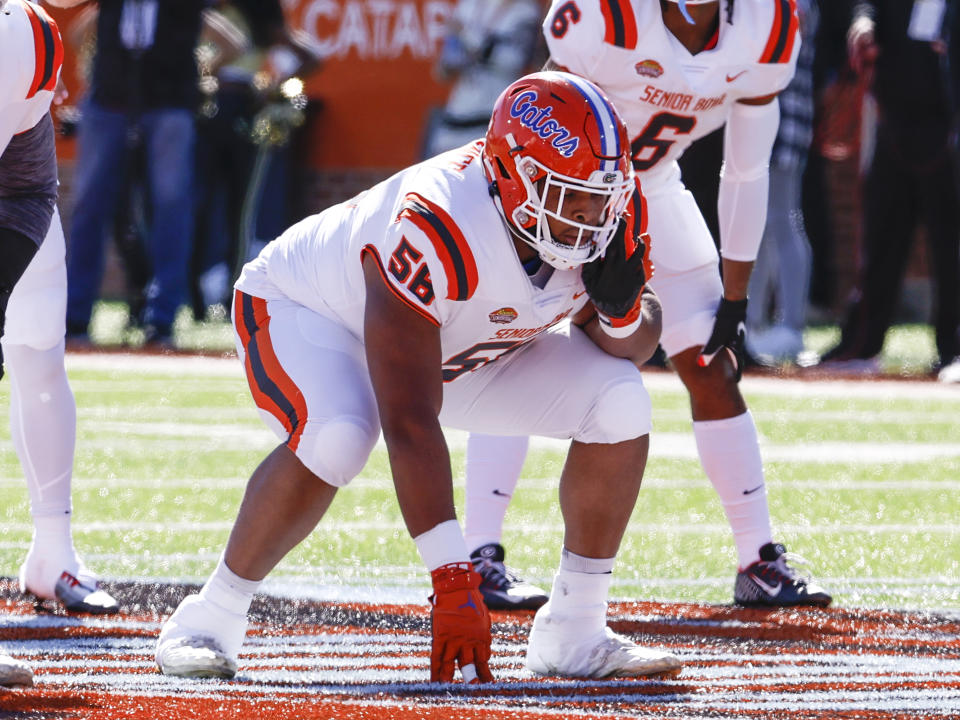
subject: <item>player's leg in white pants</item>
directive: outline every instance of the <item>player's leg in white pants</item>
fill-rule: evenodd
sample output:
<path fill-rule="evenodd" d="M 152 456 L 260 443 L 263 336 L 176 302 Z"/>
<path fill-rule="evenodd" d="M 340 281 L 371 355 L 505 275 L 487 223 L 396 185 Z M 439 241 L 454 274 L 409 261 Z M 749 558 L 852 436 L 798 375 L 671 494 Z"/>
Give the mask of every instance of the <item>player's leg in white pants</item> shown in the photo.
<path fill-rule="evenodd" d="M 43 599 L 57 599 L 69 609 L 91 612 L 105 612 L 117 609 L 116 601 L 96 586 L 96 579 L 84 566 L 74 549 L 71 531 L 71 483 L 76 430 L 76 407 L 64 365 L 64 348 L 66 291 L 65 246 L 59 214 L 55 212 L 47 236 L 11 295 L 7 310 L 3 349 L 11 384 L 10 407 L 11 436 L 27 482 L 34 528 L 32 543 L 20 571 L 21 588 Z"/>

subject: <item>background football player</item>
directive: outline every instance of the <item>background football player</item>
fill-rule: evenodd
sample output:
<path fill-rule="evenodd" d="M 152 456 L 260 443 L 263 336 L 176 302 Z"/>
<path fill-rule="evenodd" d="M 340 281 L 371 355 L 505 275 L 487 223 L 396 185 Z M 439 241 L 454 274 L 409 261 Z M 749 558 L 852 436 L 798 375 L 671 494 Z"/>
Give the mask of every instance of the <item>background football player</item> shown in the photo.
<path fill-rule="evenodd" d="M 551 53 L 548 67 L 568 70 L 598 83 L 622 113 L 632 139 L 632 159 L 648 203 L 651 256 L 657 272 L 651 283 L 663 306 L 662 346 L 689 393 L 695 438 L 702 466 L 719 496 L 734 536 L 739 562 L 734 591 L 735 602 L 750 605 L 829 605 L 832 596 L 787 563 L 803 561 L 773 540 L 756 427 L 738 386 L 744 361 L 744 324 L 749 277 L 764 229 L 768 190 L 768 162 L 780 119 L 776 96 L 793 76 L 800 42 L 794 0 L 554 0 L 542 27 Z M 516 583 L 504 567 L 500 536 L 503 517 L 526 454 L 527 440 L 521 437 L 473 436 L 468 443 L 466 519 L 465 533 L 475 564 L 485 579 L 481 588 L 491 607 L 529 606 L 545 599 L 534 587 Z M 715 243 L 692 196 L 684 187 L 676 160 L 692 142 L 724 125 L 724 154 L 718 202 L 722 281 Z"/>
<path fill-rule="evenodd" d="M 361 471 L 383 428 L 402 516 L 433 579 L 431 680 L 451 681 L 457 664 L 465 681 L 490 679 L 490 621 L 454 510 L 450 461 L 441 425 L 479 431 L 501 428 L 573 439 L 559 491 L 566 531 L 553 609 L 537 616 L 528 646 L 528 666 L 542 674 L 601 677 L 677 671 L 681 663 L 671 655 L 639 647 L 606 627 L 606 599 L 615 555 L 639 490 L 648 447 L 649 399 L 636 366 L 654 351 L 660 328 L 657 298 L 645 288 L 642 200 L 631 172 L 625 128 L 608 100 L 590 83 L 573 75 L 550 72 L 527 76 L 508 87 L 497 101 L 486 138 L 402 171 L 355 198 L 297 223 L 246 265 L 237 284 L 233 311 L 238 351 L 261 415 L 283 441 L 253 473 L 222 560 L 199 594 L 186 598 L 163 626 L 155 656 L 162 673 L 179 676 L 232 677 L 244 637 L 247 611 L 260 581 L 319 522 L 337 491 Z"/>
<path fill-rule="evenodd" d="M 32 543 L 20 572 L 21 589 L 45 600 L 57 600 L 70 611 L 107 612 L 118 609 L 116 601 L 97 587 L 96 578 L 85 568 L 74 550 L 70 525 L 71 506 L 70 491 L 77 411 L 64 367 L 65 300 L 66 288 L 63 233 L 56 207 L 57 173 L 53 123 L 49 111 L 64 54 L 57 26 L 40 6 L 23 0 L 0 0 L 0 339 L 0 378 L 5 366 L 10 375 L 11 435 L 28 484 L 34 528 Z M 27 684 L 29 670 L 0 657 L 0 683 Z M 51 4 L 67 7 L 80 0 L 57 0 Z"/>

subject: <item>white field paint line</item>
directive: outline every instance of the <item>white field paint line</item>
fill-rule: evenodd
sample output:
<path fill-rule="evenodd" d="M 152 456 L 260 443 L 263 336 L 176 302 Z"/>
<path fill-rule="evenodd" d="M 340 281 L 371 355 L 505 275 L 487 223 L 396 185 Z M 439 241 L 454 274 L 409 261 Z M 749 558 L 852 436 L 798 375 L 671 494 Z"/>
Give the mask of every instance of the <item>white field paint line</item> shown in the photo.
<path fill-rule="evenodd" d="M 217 377 L 232 377 L 244 380 L 244 370 L 234 354 L 225 357 L 191 356 L 146 356 L 138 354 L 108 353 L 83 353 L 79 354 L 67 353 L 65 363 L 68 370 L 84 370 L 136 372 L 143 373 L 165 373 L 179 375 L 195 375 Z"/>
<path fill-rule="evenodd" d="M 812 398 L 819 396 L 839 398 L 924 399 L 947 401 L 960 401 L 960 384 L 950 384 L 919 380 L 884 380 L 880 379 L 860 380 L 797 379 L 773 377 L 756 377 L 748 375 L 741 380 L 740 385 L 745 395 L 756 394 Z M 643 372 L 644 384 L 652 391 L 686 392 L 678 377 L 672 372 Z"/>
<path fill-rule="evenodd" d="M 748 375 L 741 382 L 741 386 L 747 394 L 754 392 L 771 395 L 799 396 L 809 398 L 819 395 L 830 397 L 903 398 L 950 400 L 960 401 L 960 385 L 924 381 L 872 379 L 868 381 L 756 377 Z M 143 373 L 164 373 L 181 376 L 228 377 L 244 380 L 243 368 L 234 356 L 218 357 L 183 356 L 147 356 L 132 354 L 97 354 L 93 353 L 69 354 L 65 357 L 68 370 L 112 370 Z M 659 371 L 645 371 L 643 375 L 646 386 L 653 390 L 684 393 L 685 389 L 675 373 Z"/>
<path fill-rule="evenodd" d="M 239 438 L 261 442 L 268 440 L 274 443 L 279 442 L 276 435 L 265 426 L 248 424 L 196 423 L 176 421 L 164 422 L 148 421 L 136 422 L 103 420 L 88 423 L 98 433 L 108 433 L 116 437 L 126 438 L 134 436 L 147 438 L 153 436 L 157 437 L 210 438 Z M 81 430 L 86 429 L 81 425 Z"/>
<path fill-rule="evenodd" d="M 137 421 L 142 418 L 146 422 L 165 421 L 184 421 L 214 423 L 235 426 L 262 426 L 262 422 L 255 407 L 251 404 L 249 408 L 228 406 L 193 407 L 171 406 L 120 406 L 110 404 L 106 405 L 80 407 L 77 411 L 78 416 L 83 422 L 120 421 Z"/>
<path fill-rule="evenodd" d="M 955 423 L 960 408 L 929 412 L 922 410 L 894 410 L 884 407 L 873 406 L 860 410 L 763 410 L 751 409 L 757 423 L 771 423 L 782 424 L 800 422 L 874 425 L 879 424 L 893 424 L 907 426 L 935 426 Z M 680 410 L 658 411 L 654 399 L 653 418 L 654 430 L 667 423 L 690 423 L 692 418 L 688 409 Z"/>
<path fill-rule="evenodd" d="M 905 487 L 899 479 L 879 480 L 816 478 L 796 478 L 792 479 L 780 479 L 768 483 L 768 489 L 806 489 L 826 492 L 845 491 L 923 492 L 960 492 L 960 480 L 913 480 Z M 247 476 L 232 478 L 136 478 L 94 478 L 73 476 L 73 489 L 108 488 L 148 488 L 165 491 L 180 488 L 195 490 L 233 490 L 246 488 Z M 706 477 L 696 478 L 667 478 L 654 475 L 648 470 L 643 480 L 643 492 L 660 491 L 673 491 L 683 489 L 713 489 Z M 533 478 L 524 476 L 520 481 L 520 487 L 525 490 L 544 490 L 555 491 L 559 484 L 559 477 Z M 392 481 L 388 478 L 359 477 L 350 482 L 349 488 L 371 489 L 375 488 L 393 491 Z M 0 478 L 0 490 L 6 487 L 25 489 L 25 480 L 19 477 L 9 478 Z M 465 487 L 463 476 L 454 478 L 454 487 Z"/>
<path fill-rule="evenodd" d="M 322 696 L 347 694 L 355 697 L 421 693 L 442 689 L 422 682 L 426 666 L 425 660 L 409 670 L 367 668 L 360 664 L 347 673 L 340 671 L 248 671 L 243 669 L 230 683 L 183 681 L 152 675 L 82 673 L 70 675 L 41 676 L 44 685 L 81 684 L 123 689 L 136 688 L 156 692 L 165 688 L 177 688 L 178 693 L 196 697 L 210 690 L 229 692 L 231 696 L 260 695 L 267 691 L 271 696 L 316 691 Z M 861 689 L 839 688 L 835 690 L 766 692 L 759 694 L 754 689 L 714 691 L 705 697 L 682 692 L 654 696 L 658 704 L 682 702 L 684 709 L 691 706 L 709 709 L 720 707 L 735 710 L 766 708 L 785 709 L 811 706 L 826 710 L 847 711 L 862 708 L 876 709 L 931 711 L 960 708 L 960 697 L 947 689 L 899 689 L 893 697 L 888 689 Z M 506 673 L 506 679 L 518 680 L 531 690 L 548 689 L 554 692 L 539 702 L 553 705 L 581 702 L 596 702 L 600 698 L 586 690 L 600 688 L 610 696 L 617 692 L 612 682 L 566 685 L 555 681 L 541 682 L 527 671 Z M 470 702 L 470 694 L 444 697 L 446 703 L 461 705 Z M 487 685 L 487 693 L 500 688 L 516 692 L 518 683 Z M 661 681 L 680 687 L 682 676 L 675 681 Z M 561 688 L 570 688 L 566 693 L 555 692 Z"/>
<path fill-rule="evenodd" d="M 779 529 L 784 533 L 802 535 L 821 533 L 849 533 L 872 534 L 896 533 L 907 534 L 925 533 L 946 534 L 960 534 L 960 525 L 952 523 L 876 523 L 821 523 L 814 525 L 781 524 Z M 144 522 L 140 521 L 118 520 L 101 522 L 73 522 L 73 533 L 84 533 L 134 531 L 153 533 L 183 532 L 188 533 L 192 530 L 200 532 L 218 532 L 232 529 L 233 521 Z M 678 526 L 676 522 L 654 523 L 630 522 L 628 532 L 641 532 L 690 535 L 728 533 L 729 525 L 722 523 L 700 523 Z M 399 532 L 406 535 L 406 529 L 401 519 L 360 521 L 342 520 L 330 524 L 325 531 L 338 533 L 361 532 Z M 523 533 L 543 533 L 563 530 L 558 522 L 525 523 Z M 5 528 L 13 532 L 32 532 L 32 523 L 7 523 Z"/>
<path fill-rule="evenodd" d="M 905 487 L 899 479 L 883 480 L 797 478 L 793 479 L 781 479 L 768 483 L 768 489 L 782 490 L 791 488 L 817 490 L 825 492 L 846 491 L 923 492 L 960 492 L 960 480 L 913 480 Z M 195 490 L 233 490 L 246 488 L 247 477 L 225 478 L 164 478 L 160 479 L 126 478 L 91 478 L 73 476 L 73 489 L 106 488 L 148 488 L 165 491 L 180 488 Z M 673 491 L 681 489 L 713 489 L 706 478 L 666 478 L 653 475 L 648 471 L 643 480 L 643 492 L 660 491 Z M 535 478 L 523 477 L 520 481 L 520 487 L 525 490 L 557 490 L 559 483 L 559 477 Z M 392 481 L 388 478 L 373 478 L 359 477 L 350 482 L 349 488 L 377 488 L 393 491 Z M 0 490 L 6 487 L 26 489 L 24 478 L 0 478 Z M 454 487 L 464 487 L 463 476 L 454 478 Z"/>
<path fill-rule="evenodd" d="M 107 449 L 119 447 L 128 449 L 130 437 L 139 437 L 154 453 L 210 449 L 211 444 L 216 444 L 216 449 L 238 450 L 253 449 L 272 449 L 279 441 L 267 428 L 256 429 L 246 426 L 225 427 L 171 423 L 96 423 L 98 432 L 108 425 L 114 436 L 80 440 L 80 448 Z M 896 462 L 920 462 L 960 456 L 960 443 L 870 443 L 824 442 L 785 445 L 768 443 L 761 438 L 761 452 L 765 461 L 824 463 L 878 464 Z M 691 433 L 655 433 L 651 434 L 651 457 L 682 459 L 698 459 L 695 441 Z M 570 440 L 532 437 L 531 448 L 566 453 Z M 444 433 L 450 450 L 465 450 L 468 435 L 466 431 L 445 429 Z M 13 450 L 12 441 L 0 441 L 0 450 Z M 385 452 L 386 446 L 381 436 L 374 450 Z"/>
<path fill-rule="evenodd" d="M 94 401 L 77 408 L 78 417 L 84 420 L 126 420 L 142 418 L 147 421 L 166 420 L 180 421 L 186 419 L 196 422 L 213 422 L 227 424 L 254 424 L 262 422 L 253 403 L 199 407 L 165 406 L 118 406 L 114 404 L 98 404 Z M 876 424 L 878 419 L 876 406 L 859 410 L 800 410 L 752 411 L 759 421 L 795 421 Z M 879 422 L 918 426 L 932 426 L 955 422 L 957 411 L 952 409 L 939 411 L 913 410 L 896 410 L 884 408 Z M 658 410 L 654 407 L 653 419 L 655 428 L 660 423 L 688 423 L 692 420 L 689 410 Z"/>
<path fill-rule="evenodd" d="M 77 443 L 77 453 L 87 450 L 108 450 L 157 456 L 161 454 L 170 455 L 177 453 L 226 451 L 241 451 L 245 450 L 262 452 L 264 456 L 278 445 L 279 441 L 276 436 L 255 431 L 256 432 L 229 433 L 221 437 L 210 436 L 154 439 L 142 437 L 132 433 L 128 435 L 116 435 L 111 438 L 102 437 L 92 438 L 79 437 Z M 13 452 L 13 444 L 9 441 L 0 441 L 0 451 Z M 136 447 L 131 447 L 131 438 L 137 438 Z"/>
<path fill-rule="evenodd" d="M 871 443 L 825 442 L 793 444 L 775 444 L 765 441 L 761 436 L 761 455 L 765 461 L 796 462 L 821 464 L 834 463 L 874 464 L 896 462 L 920 462 L 951 457 L 960 457 L 960 443 Z M 650 458 L 699 459 L 693 433 L 664 433 L 652 432 L 650 438 Z M 570 441 L 536 437 L 530 439 L 532 448 L 565 452 Z M 444 433 L 455 448 L 466 447 L 466 432 L 461 439 L 459 430 Z"/>

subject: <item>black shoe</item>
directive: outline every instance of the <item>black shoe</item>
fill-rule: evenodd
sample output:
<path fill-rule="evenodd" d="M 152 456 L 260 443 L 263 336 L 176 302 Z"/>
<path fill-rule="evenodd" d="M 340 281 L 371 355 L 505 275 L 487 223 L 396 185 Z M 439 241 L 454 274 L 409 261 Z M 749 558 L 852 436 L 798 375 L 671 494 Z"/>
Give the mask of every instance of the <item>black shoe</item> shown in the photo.
<path fill-rule="evenodd" d="M 548 596 L 543 590 L 526 582 L 506 569 L 504 562 L 505 552 L 501 544 L 492 543 L 480 547 L 471 554 L 471 560 L 475 569 L 483 578 L 479 589 L 488 608 L 492 610 L 537 609 L 547 602 Z"/>
<path fill-rule="evenodd" d="M 812 606 L 827 607 L 833 598 L 810 578 L 799 575 L 787 562 L 805 564 L 803 558 L 786 552 L 782 544 L 769 543 L 760 548 L 760 559 L 738 573 L 735 582 L 734 600 L 736 604 L 748 606 L 773 607 Z"/>

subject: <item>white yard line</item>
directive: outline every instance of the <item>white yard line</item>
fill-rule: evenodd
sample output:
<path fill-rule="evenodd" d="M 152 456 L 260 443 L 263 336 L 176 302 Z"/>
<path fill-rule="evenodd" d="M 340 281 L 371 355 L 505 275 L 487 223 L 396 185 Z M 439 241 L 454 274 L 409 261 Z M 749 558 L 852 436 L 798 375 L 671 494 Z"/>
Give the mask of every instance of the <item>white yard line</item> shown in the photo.
<path fill-rule="evenodd" d="M 960 492 L 960 479 L 930 480 L 911 480 L 907 487 L 900 480 L 846 479 L 814 478 L 778 479 L 770 485 L 778 490 L 791 489 L 818 490 L 825 492 L 846 491 L 850 490 L 922 492 Z M 229 478 L 125 478 L 73 477 L 73 488 L 149 488 L 161 490 L 171 490 L 179 488 L 206 490 L 227 490 L 244 489 L 248 479 L 246 475 Z M 663 478 L 648 472 L 643 479 L 644 492 L 651 490 L 706 489 L 711 487 L 705 476 L 692 478 Z M 525 490 L 555 490 L 559 483 L 559 477 L 522 477 L 520 486 Z M 351 488 L 383 488 L 392 490 L 391 480 L 387 478 L 359 477 L 350 482 Z M 0 477 L 0 487 L 25 488 L 23 477 Z M 464 477 L 455 477 L 454 482 L 456 487 L 464 487 Z"/>
<path fill-rule="evenodd" d="M 840 533 L 876 534 L 880 533 L 960 535 L 960 526 L 954 523 L 912 523 L 849 523 L 781 524 L 777 527 L 781 532 L 793 535 L 812 535 L 829 532 Z M 233 519 L 218 521 L 150 522 L 134 520 L 119 520 L 99 522 L 73 521 L 72 528 L 74 533 L 90 533 L 132 531 L 155 533 L 225 532 L 233 528 Z M 679 525 L 675 522 L 656 523 L 630 522 L 629 532 L 674 534 L 679 535 L 726 534 L 730 532 L 728 523 L 692 523 L 688 525 Z M 324 532 L 390 532 L 407 533 L 402 519 L 353 521 L 339 519 L 325 527 L 320 526 Z M 538 534 L 560 531 L 561 526 L 558 519 L 550 522 L 534 523 L 528 522 L 523 525 L 522 532 Z M 29 533 L 32 529 L 32 523 L 4 523 L 5 532 Z"/>
<path fill-rule="evenodd" d="M 265 426 L 209 424 L 201 423 L 94 421 L 89 424 L 102 434 L 95 438 L 80 440 L 83 449 L 128 449 L 131 436 L 140 439 L 154 454 L 193 450 L 208 450 L 213 443 L 221 450 L 267 450 L 276 446 L 278 439 Z M 792 444 L 778 444 L 760 438 L 764 461 L 871 464 L 899 462 L 920 462 L 946 458 L 960 457 L 960 443 L 821 442 Z M 693 433 L 655 432 L 651 434 L 651 458 L 699 459 Z M 531 439 L 531 448 L 566 453 L 569 440 L 535 437 Z M 465 450 L 468 435 L 465 431 L 445 429 L 449 449 L 461 451 Z M 12 442 L 0 440 L 0 450 L 13 451 Z M 384 452 L 385 446 L 381 436 L 376 449 Z M 81 432 L 87 428 L 87 423 L 81 423 Z"/>
<path fill-rule="evenodd" d="M 761 376 L 746 376 L 740 384 L 746 393 L 809 397 L 813 395 L 836 397 L 940 399 L 960 401 L 960 384 L 945 384 L 922 380 L 851 380 L 799 379 Z M 67 355 L 66 363 L 69 370 L 121 370 L 130 372 L 183 374 L 211 377 L 231 377 L 243 379 L 243 369 L 235 357 L 167 356 L 148 356 L 136 354 L 105 354 L 85 353 Z M 683 387 L 676 374 L 657 370 L 644 372 L 644 381 L 650 389 L 683 392 Z"/>

